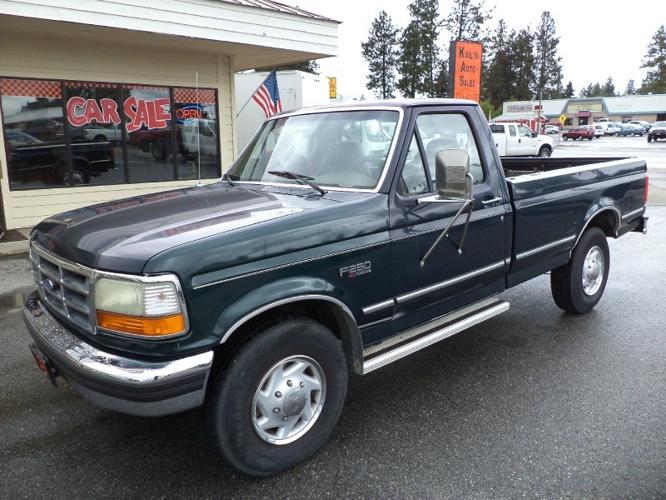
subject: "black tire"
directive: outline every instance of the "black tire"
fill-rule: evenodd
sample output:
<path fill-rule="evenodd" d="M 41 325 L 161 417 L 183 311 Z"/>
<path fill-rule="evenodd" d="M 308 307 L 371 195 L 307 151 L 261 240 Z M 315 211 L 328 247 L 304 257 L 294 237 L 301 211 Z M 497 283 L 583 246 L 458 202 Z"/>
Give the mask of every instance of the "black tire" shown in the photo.
<path fill-rule="evenodd" d="M 573 252 L 572 256 L 567 264 L 551 271 L 551 290 L 554 301 L 561 309 L 574 314 L 585 314 L 592 310 L 601 298 L 606 286 L 610 264 L 610 258 L 608 245 L 606 237 L 601 229 L 594 227 L 587 230 L 581 237 Z M 586 293 L 583 286 L 583 269 L 586 257 L 593 247 L 599 247 L 603 256 L 603 268 L 601 284 L 597 290 L 591 294 Z"/>
<path fill-rule="evenodd" d="M 247 343 L 243 344 L 224 369 L 218 373 L 209 397 L 206 416 L 210 436 L 216 448 L 230 465 L 243 473 L 254 476 L 267 476 L 284 471 L 312 457 L 329 438 L 341 414 L 347 389 L 348 373 L 345 357 L 340 341 L 324 326 L 308 318 L 288 317 L 255 333 Z M 276 365 L 292 356 L 303 356 L 315 361 L 324 374 L 324 388 L 323 405 L 318 416 L 310 428 L 294 441 L 287 444 L 271 444 L 261 437 L 253 422 L 255 394 L 260 384 Z M 282 412 L 287 412 L 288 393 L 284 392 Z"/>
<path fill-rule="evenodd" d="M 547 146 L 542 146 L 539 151 L 538 156 L 541 157 L 546 157 L 546 158 L 551 156 L 551 149 Z"/>
<path fill-rule="evenodd" d="M 107 141 L 107 140 L 106 136 L 100 134 L 96 136 L 95 135 L 94 140 L 93 138 L 94 142 L 103 142 Z"/>

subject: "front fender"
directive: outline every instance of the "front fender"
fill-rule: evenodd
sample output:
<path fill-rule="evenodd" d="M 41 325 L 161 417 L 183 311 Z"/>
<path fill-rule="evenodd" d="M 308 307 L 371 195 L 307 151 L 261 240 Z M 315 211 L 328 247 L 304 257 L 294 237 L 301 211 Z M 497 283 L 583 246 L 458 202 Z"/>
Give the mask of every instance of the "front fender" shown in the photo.
<path fill-rule="evenodd" d="M 324 279 L 306 276 L 296 276 L 267 283 L 242 296 L 223 309 L 217 317 L 213 330 L 213 334 L 220 339 L 220 343 L 224 343 L 245 324 L 253 318 L 272 309 L 291 303 L 303 301 L 322 301 L 333 307 L 338 324 L 342 326 L 341 336 L 350 367 L 360 374 L 362 369 L 363 344 L 356 320 L 351 310 L 345 302 L 344 293 L 332 283 Z"/>

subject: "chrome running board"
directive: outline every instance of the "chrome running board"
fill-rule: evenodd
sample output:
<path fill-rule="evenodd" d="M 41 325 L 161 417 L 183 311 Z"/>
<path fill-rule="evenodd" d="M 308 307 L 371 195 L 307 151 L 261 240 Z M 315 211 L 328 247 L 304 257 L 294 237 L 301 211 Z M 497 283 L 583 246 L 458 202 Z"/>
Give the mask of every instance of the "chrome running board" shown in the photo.
<path fill-rule="evenodd" d="M 502 313 L 508 310 L 510 306 L 508 302 L 495 298 L 489 298 L 476 303 L 405 331 L 376 344 L 367 347 L 364 352 L 363 374 L 366 374 L 411 354 Z"/>

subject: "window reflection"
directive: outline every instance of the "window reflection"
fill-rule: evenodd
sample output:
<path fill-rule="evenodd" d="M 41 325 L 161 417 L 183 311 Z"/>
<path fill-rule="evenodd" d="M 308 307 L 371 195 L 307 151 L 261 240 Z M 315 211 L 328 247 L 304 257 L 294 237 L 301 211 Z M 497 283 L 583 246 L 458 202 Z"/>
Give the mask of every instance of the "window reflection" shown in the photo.
<path fill-rule="evenodd" d="M 217 118 L 215 92 L 209 89 L 175 88 L 173 92 L 176 123 L 176 144 L 177 152 L 176 159 L 179 179 L 191 179 L 198 178 L 198 169 L 201 168 L 201 178 L 210 178 L 218 176 L 218 155 Z"/>
<path fill-rule="evenodd" d="M 174 180 L 172 129 L 171 124 L 171 106 L 168 88 L 137 86 L 125 86 L 125 99 L 123 109 L 125 116 L 125 124 L 128 134 L 128 166 L 130 182 L 144 182 Z"/>
<path fill-rule="evenodd" d="M 220 177 L 220 163 L 217 108 L 217 92 L 213 89 L 175 88 L 110 83 L 6 78 L 0 78 L 0 89 L 5 147 L 7 153 L 9 185 L 12 190 L 70 186 L 119 184 L 129 182 L 151 182 L 201 178 L 208 179 Z"/>
<path fill-rule="evenodd" d="M 125 176 L 123 160 L 120 95 L 119 85 L 75 82 L 68 82 L 65 87 L 67 124 L 71 146 L 72 168 L 72 180 L 74 185 L 85 184 L 116 184 L 125 182 Z"/>
<path fill-rule="evenodd" d="M 63 126 L 63 103 L 60 83 L 55 81 L 8 79 L 1 79 L 0 83 L 5 141 L 8 165 L 9 186 L 14 190 L 64 186 L 69 182 Z"/>

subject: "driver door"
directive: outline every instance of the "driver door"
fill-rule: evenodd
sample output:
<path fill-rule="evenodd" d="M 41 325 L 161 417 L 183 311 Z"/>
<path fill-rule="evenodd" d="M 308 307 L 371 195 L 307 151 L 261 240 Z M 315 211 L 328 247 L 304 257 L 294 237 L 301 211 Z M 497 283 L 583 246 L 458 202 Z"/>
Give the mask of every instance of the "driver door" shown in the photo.
<path fill-rule="evenodd" d="M 445 110 L 433 112 L 431 108 L 424 109 L 413 117 L 409 147 L 401 156 L 402 168 L 391 196 L 390 219 L 391 248 L 394 272 L 393 288 L 396 299 L 393 322 L 396 333 L 415 326 L 503 290 L 509 226 L 507 215 L 509 205 L 500 180 L 490 140 L 486 137 L 485 148 L 478 147 L 479 141 L 470 125 L 475 109 L 468 107 L 453 108 L 448 106 Z M 469 155 L 473 182 L 473 210 L 463 247 L 459 251 L 465 220 L 464 216 L 460 217 L 447 238 L 443 238 L 422 266 L 421 261 L 462 204 L 455 203 L 420 203 L 417 199 L 434 193 L 435 177 L 435 154 L 444 149 L 465 149 Z"/>

